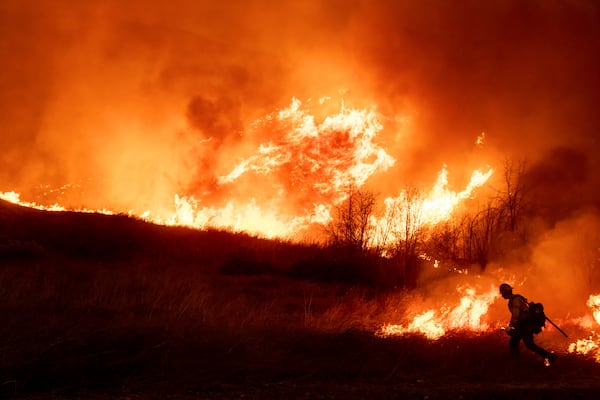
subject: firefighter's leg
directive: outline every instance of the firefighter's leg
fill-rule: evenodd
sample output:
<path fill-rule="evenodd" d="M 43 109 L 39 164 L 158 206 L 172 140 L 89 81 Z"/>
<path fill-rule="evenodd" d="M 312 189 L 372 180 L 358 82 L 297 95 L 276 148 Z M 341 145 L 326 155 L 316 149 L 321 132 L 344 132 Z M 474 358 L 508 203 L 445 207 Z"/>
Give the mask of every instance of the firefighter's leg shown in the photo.
<path fill-rule="evenodd" d="M 510 337 L 509 344 L 510 352 L 511 356 L 515 359 L 519 357 L 519 348 L 521 337 L 517 335 L 515 335 Z"/>
<path fill-rule="evenodd" d="M 539 355 L 543 358 L 547 358 L 551 356 L 551 353 L 547 351 L 541 347 L 535 344 L 533 334 L 528 334 L 523 337 L 523 341 L 526 347 L 532 351 Z"/>

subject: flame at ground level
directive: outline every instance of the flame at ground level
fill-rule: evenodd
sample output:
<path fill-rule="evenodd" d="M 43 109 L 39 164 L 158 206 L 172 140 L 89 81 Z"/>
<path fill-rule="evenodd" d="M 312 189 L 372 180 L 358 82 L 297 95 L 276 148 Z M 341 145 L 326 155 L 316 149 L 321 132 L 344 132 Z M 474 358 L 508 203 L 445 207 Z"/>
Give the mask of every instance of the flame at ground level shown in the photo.
<path fill-rule="evenodd" d="M 302 215 L 291 215 L 280 212 L 275 203 L 260 204 L 253 198 L 246 202 L 231 200 L 221 207 L 204 205 L 192 196 L 181 196 L 175 193 L 173 212 L 159 214 L 146 210 L 139 212 L 127 209 L 126 214 L 157 224 L 173 226 L 185 226 L 200 229 L 215 228 L 247 233 L 269 238 L 289 239 L 315 225 L 325 225 L 332 220 L 332 204 L 314 204 L 313 209 Z M 459 192 L 448 190 L 445 178 L 447 171 L 445 166 L 440 172 L 436 185 L 427 196 L 416 200 L 423 213 L 420 225 L 433 225 L 447 220 L 451 217 L 453 209 L 463 200 L 469 197 L 474 189 L 484 184 L 492 173 L 491 169 L 484 173 L 478 170 L 474 171 L 471 180 L 466 188 Z M 28 201 L 20 201 L 20 194 L 14 191 L 0 193 L 0 199 L 26 207 L 50 211 L 71 211 L 108 214 L 116 214 L 121 212 L 105 209 L 90 209 L 84 208 L 70 209 L 58 204 L 47 206 Z M 397 203 L 386 201 L 386 210 L 384 217 L 371 219 L 371 228 L 375 242 L 377 242 L 377 233 L 383 225 L 391 223 L 403 224 L 403 220 L 396 213 L 392 220 L 388 219 L 391 214 L 390 209 L 398 207 Z M 392 230 L 400 232 L 401 228 Z"/>
<path fill-rule="evenodd" d="M 569 352 L 588 356 L 593 357 L 595 361 L 600 363 L 600 335 L 594 332 L 587 338 L 579 339 L 575 342 L 570 344 L 568 348 Z"/>
<path fill-rule="evenodd" d="M 493 286 L 487 292 L 479 293 L 472 287 L 457 287 L 457 291 L 463 294 L 455 305 L 450 306 L 443 304 L 438 308 L 434 309 L 422 310 L 414 315 L 411 320 L 401 324 L 393 323 L 384 324 L 374 333 L 378 336 L 385 337 L 400 336 L 408 334 L 421 334 L 431 340 L 436 340 L 451 332 L 461 331 L 472 332 L 482 332 L 489 331 L 493 326 L 487 315 L 490 306 L 498 297 L 497 287 Z M 600 323 L 600 294 L 589 295 L 586 305 L 591 309 L 591 315 L 562 321 L 569 324 L 580 328 L 589 332 L 585 337 L 577 339 L 568 345 L 566 351 L 573 354 L 578 354 L 589 357 L 600 363 L 600 335 L 596 331 Z M 171 220 L 152 220 L 148 214 L 136 216 L 155 222 L 172 225 L 182 225 L 186 222 L 193 227 L 197 221 L 197 205 L 175 195 L 175 201 L 180 202 L 178 208 L 180 215 L 173 214 Z M 0 199 L 26 207 L 49 211 L 66 211 L 66 208 L 56 204 L 49 206 L 44 206 L 31 202 L 20 201 L 20 196 L 16 191 L 4 192 L 0 192 Z M 315 210 L 315 222 L 327 221 L 330 217 L 327 210 Z M 254 212 L 256 217 L 260 220 L 264 217 L 257 205 L 251 204 L 249 208 L 249 217 Z M 231 206 L 225 210 L 211 209 L 210 214 L 217 216 L 221 213 L 225 216 L 227 212 L 233 213 Z M 292 230 L 307 222 L 299 219 L 296 225 L 281 226 L 281 230 Z M 109 210 L 96 210 L 81 209 L 73 211 L 115 214 Z M 244 224 L 242 216 L 237 215 L 236 219 Z M 277 223 L 277 219 L 274 213 L 272 222 Z M 186 213 L 191 215 L 190 219 L 185 219 Z"/>
<path fill-rule="evenodd" d="M 568 350 L 571 353 L 581 354 L 593 357 L 598 362 L 600 362 L 600 335 L 593 330 L 587 338 L 578 339 L 577 341 L 570 344 Z M 586 304 L 592 310 L 592 314 L 596 325 L 600 325 L 600 294 L 595 295 L 590 295 Z"/>
<path fill-rule="evenodd" d="M 462 330 L 469 331 L 484 331 L 490 328 L 486 319 L 486 314 L 491 303 L 499 296 L 497 288 L 491 286 L 490 290 L 484 293 L 478 294 L 474 288 L 469 287 L 464 289 L 458 289 L 459 292 L 464 292 L 457 305 L 449 307 L 444 304 L 438 311 L 431 309 L 418 314 L 407 325 L 395 324 L 385 324 L 377 333 L 378 336 L 385 337 L 403 335 L 409 333 L 417 333 L 422 334 L 429 339 L 435 340 L 440 338 L 450 331 Z"/>
<path fill-rule="evenodd" d="M 4 200 L 11 203 L 30 208 L 47 211 L 72 211 L 90 213 L 97 213 L 109 215 L 113 215 L 117 213 L 107 209 L 95 209 L 95 210 L 83 208 L 73 209 L 69 209 L 61 205 L 55 203 L 55 204 L 47 206 L 38 204 L 33 202 L 24 201 L 20 200 L 20 194 L 15 191 L 10 191 L 6 192 L 0 192 L 0 199 Z M 137 217 L 143 218 L 141 215 Z M 134 215 L 132 212 L 130 215 Z"/>
<path fill-rule="evenodd" d="M 464 294 L 456 305 L 449 307 L 445 304 L 441 305 L 438 309 L 430 309 L 419 312 L 410 320 L 403 324 L 397 324 L 389 323 L 382 326 L 375 332 L 375 336 L 384 337 L 402 336 L 409 334 L 420 334 L 431 340 L 438 340 L 450 332 L 462 331 L 467 332 L 487 332 L 495 326 L 489 320 L 487 314 L 490 305 L 499 297 L 497 287 L 492 287 L 489 291 L 479 294 L 472 288 L 460 289 Z M 590 296 L 586 304 L 590 307 L 594 317 L 589 316 L 561 321 L 579 329 L 590 331 L 588 335 L 569 344 L 564 351 L 589 357 L 600 363 L 600 334 L 595 331 L 599 325 L 600 294 Z M 548 322 L 544 332 L 549 329 Z"/>

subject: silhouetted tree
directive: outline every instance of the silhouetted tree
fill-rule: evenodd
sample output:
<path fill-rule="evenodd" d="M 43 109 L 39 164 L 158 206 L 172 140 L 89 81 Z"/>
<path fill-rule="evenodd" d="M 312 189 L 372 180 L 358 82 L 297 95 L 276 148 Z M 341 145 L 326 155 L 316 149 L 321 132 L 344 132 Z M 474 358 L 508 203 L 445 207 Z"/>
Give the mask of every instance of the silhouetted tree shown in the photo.
<path fill-rule="evenodd" d="M 515 161 L 507 158 L 504 162 L 504 188 L 498 191 L 498 196 L 501 206 L 502 217 L 504 221 L 505 228 L 514 234 L 517 230 L 526 210 L 529 205 L 527 196 L 528 192 L 524 177 L 526 166 L 526 161 Z"/>
<path fill-rule="evenodd" d="M 444 261 L 448 260 L 456 262 L 462 258 L 464 258 L 461 233 L 462 231 L 462 227 L 465 216 L 457 217 L 445 222 L 443 222 L 431 228 L 429 238 L 426 244 L 426 253 L 437 260 Z"/>
<path fill-rule="evenodd" d="M 422 193 L 414 187 L 410 187 L 405 190 L 400 197 L 387 204 L 387 209 L 385 217 L 386 222 L 391 228 L 390 236 L 389 253 L 397 262 L 400 269 L 403 282 L 405 286 L 412 287 L 416 284 L 419 270 L 419 249 L 424 240 L 424 234 L 425 230 L 422 223 L 423 199 Z"/>
<path fill-rule="evenodd" d="M 370 226 L 370 221 L 375 211 L 376 197 L 372 192 L 350 189 L 347 197 L 345 201 L 334 208 L 334 217 L 327 230 L 330 242 L 335 245 L 346 247 L 352 251 L 362 255 L 366 252 L 372 239 L 373 230 Z"/>
<path fill-rule="evenodd" d="M 468 232 L 468 246 L 470 253 L 470 259 L 476 261 L 484 271 L 495 252 L 495 240 L 497 237 L 500 212 L 498 208 L 490 201 L 485 208 L 478 213 L 472 218 L 467 226 Z"/>
<path fill-rule="evenodd" d="M 586 283 L 588 293 L 593 293 L 600 290 L 600 234 L 595 230 L 584 229 L 578 233 L 578 248 L 573 249 L 578 256 L 582 272 L 584 274 L 583 278 Z"/>

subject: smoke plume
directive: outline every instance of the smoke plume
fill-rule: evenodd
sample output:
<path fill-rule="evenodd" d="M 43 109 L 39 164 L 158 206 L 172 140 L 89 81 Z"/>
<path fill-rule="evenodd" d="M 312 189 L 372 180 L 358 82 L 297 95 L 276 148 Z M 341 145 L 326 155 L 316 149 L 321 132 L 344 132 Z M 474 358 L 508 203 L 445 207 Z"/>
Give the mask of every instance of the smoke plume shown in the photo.
<path fill-rule="evenodd" d="M 0 176 L 1 188 L 37 196 L 47 188 L 78 187 L 62 200 L 91 208 L 158 210 L 172 206 L 173 194 L 193 195 L 205 202 L 223 203 L 232 192 L 218 185 L 218 178 L 229 174 L 238 162 L 250 156 L 274 134 L 254 129 L 254 122 L 288 106 L 294 97 L 315 106 L 317 123 L 342 105 L 359 109 L 375 107 L 381 115 L 383 128 L 374 141 L 396 160 L 393 167 L 374 175 L 368 183 L 378 192 L 392 195 L 409 182 L 434 182 L 436 172 L 447 163 L 453 184 L 462 185 L 475 165 L 497 164 L 502 157 L 525 158 L 538 165 L 531 177 L 549 194 L 577 187 L 577 196 L 565 196 L 557 206 L 564 214 L 569 208 L 598 203 L 598 142 L 600 90 L 600 7 L 593 1 L 423 1 L 281 1 L 171 1 L 89 2 L 4 0 L 0 6 L 0 120 Z M 485 131 L 486 148 L 477 150 L 474 139 Z M 247 189 L 260 191 L 254 181 Z"/>

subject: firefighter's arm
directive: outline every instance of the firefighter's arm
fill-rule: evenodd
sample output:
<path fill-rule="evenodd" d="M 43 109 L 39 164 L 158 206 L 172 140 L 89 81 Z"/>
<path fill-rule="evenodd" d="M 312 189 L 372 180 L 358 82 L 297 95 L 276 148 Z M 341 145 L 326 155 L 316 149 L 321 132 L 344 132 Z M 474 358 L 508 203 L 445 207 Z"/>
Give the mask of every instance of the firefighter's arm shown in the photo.
<path fill-rule="evenodd" d="M 512 336 L 513 335 L 515 331 L 515 327 L 509 325 L 508 327 L 504 328 L 505 332 L 510 336 Z"/>
<path fill-rule="evenodd" d="M 520 318 L 522 307 L 522 301 L 521 299 L 517 297 L 512 301 L 511 308 L 511 318 L 510 323 L 509 325 L 514 328 L 517 324 Z"/>
<path fill-rule="evenodd" d="M 519 320 L 522 311 L 522 299 L 518 298 L 514 298 L 510 305 L 511 317 L 510 321 L 509 326 L 504 329 L 507 334 L 512 336 L 515 332 L 517 324 Z"/>

